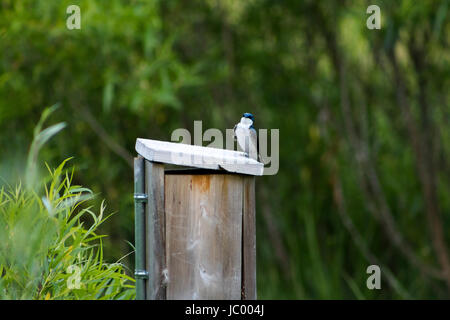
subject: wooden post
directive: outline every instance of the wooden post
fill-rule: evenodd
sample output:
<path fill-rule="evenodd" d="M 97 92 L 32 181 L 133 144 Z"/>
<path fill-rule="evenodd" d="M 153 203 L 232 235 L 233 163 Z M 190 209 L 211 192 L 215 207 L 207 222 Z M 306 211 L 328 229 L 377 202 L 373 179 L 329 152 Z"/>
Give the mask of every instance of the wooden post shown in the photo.
<path fill-rule="evenodd" d="M 138 298 L 157 299 L 256 299 L 255 176 L 263 174 L 264 165 L 240 152 L 145 139 L 136 139 L 136 151 L 146 159 L 139 158 L 135 164 L 136 235 L 137 269 L 136 273 Z M 191 167 L 186 170 L 164 170 L 164 164 Z M 145 207 L 145 218 L 140 214 L 144 206 L 137 199 L 148 200 Z M 145 184 L 138 180 L 145 170 Z M 145 282 L 145 293 L 141 288 Z M 145 230 L 141 229 L 144 222 Z"/>
<path fill-rule="evenodd" d="M 146 291 L 147 299 L 152 300 L 162 300 L 166 299 L 166 277 L 167 273 L 166 269 L 165 246 L 165 223 L 164 200 L 164 165 L 148 161 L 145 161 L 146 190 L 148 197 L 148 203 L 146 207 L 146 217 L 147 221 L 146 226 L 146 251 L 147 255 L 146 259 L 147 269 L 149 272 L 149 278 Z"/>
<path fill-rule="evenodd" d="M 134 181 L 135 221 L 135 261 L 136 293 L 136 300 L 146 300 L 145 289 L 145 283 L 148 276 L 145 266 L 145 214 L 144 203 L 146 199 L 144 192 L 144 183 L 145 179 L 144 172 L 144 158 L 140 156 L 134 159 Z"/>
<path fill-rule="evenodd" d="M 242 299 L 251 300 L 256 300 L 257 297 L 256 292 L 256 236 L 255 213 L 255 178 L 252 176 L 247 176 L 242 179 L 244 180 L 243 185 L 244 192 L 243 201 L 243 218 L 242 227 L 243 231 L 242 246 L 243 265 L 242 266 Z"/>
<path fill-rule="evenodd" d="M 166 174 L 165 180 L 167 240 L 166 244 L 167 262 L 170 278 L 167 290 L 167 299 L 241 299 L 242 234 L 243 190 L 243 179 L 241 175 L 225 174 L 190 174 L 176 175 Z"/>

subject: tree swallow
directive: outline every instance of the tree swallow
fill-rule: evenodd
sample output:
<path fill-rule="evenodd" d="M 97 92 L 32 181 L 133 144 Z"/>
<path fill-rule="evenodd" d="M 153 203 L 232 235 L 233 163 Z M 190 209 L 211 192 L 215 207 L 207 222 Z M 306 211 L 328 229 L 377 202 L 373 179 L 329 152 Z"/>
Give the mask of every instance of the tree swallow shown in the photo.
<path fill-rule="evenodd" d="M 247 156 L 253 159 L 258 160 L 258 148 L 257 133 L 253 125 L 254 123 L 254 116 L 250 113 L 244 113 L 239 123 L 235 125 L 234 130 L 235 137 L 241 150 L 245 152 Z"/>

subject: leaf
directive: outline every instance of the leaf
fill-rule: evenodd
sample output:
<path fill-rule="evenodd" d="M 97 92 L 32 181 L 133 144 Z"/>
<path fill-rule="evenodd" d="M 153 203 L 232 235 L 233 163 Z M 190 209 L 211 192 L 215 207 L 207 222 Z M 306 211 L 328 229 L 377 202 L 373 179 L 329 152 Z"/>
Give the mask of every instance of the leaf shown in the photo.
<path fill-rule="evenodd" d="M 46 142 L 64 128 L 67 125 L 64 123 L 59 123 L 44 130 L 37 135 L 33 141 L 29 153 L 27 163 L 27 178 L 26 180 L 28 185 L 33 184 L 36 176 L 36 163 L 39 151 Z"/>
<path fill-rule="evenodd" d="M 45 108 L 41 115 L 40 119 L 34 130 L 34 136 L 37 136 L 41 130 L 44 122 L 55 110 L 59 108 L 59 104 L 58 104 L 53 105 L 53 106 Z"/>
<path fill-rule="evenodd" d="M 40 132 L 35 138 L 34 144 L 35 143 L 36 152 L 40 151 L 39 150 L 48 140 L 59 132 L 66 127 L 66 123 L 65 122 L 61 122 L 61 123 L 56 124 L 49 127 Z"/>

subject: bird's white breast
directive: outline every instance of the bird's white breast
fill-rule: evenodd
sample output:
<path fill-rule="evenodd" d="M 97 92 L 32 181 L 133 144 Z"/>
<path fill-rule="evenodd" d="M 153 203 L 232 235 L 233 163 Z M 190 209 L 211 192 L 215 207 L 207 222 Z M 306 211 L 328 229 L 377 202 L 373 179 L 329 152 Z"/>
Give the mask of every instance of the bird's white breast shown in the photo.
<path fill-rule="evenodd" d="M 242 117 L 240 122 L 236 125 L 235 132 L 238 144 L 241 149 L 248 154 L 251 158 L 255 158 L 257 155 L 257 141 L 256 132 L 251 132 L 255 130 L 250 129 L 250 127 L 253 123 L 251 119 L 246 118 Z"/>
<path fill-rule="evenodd" d="M 238 122 L 238 126 L 240 126 L 244 128 L 250 128 L 250 127 L 253 123 L 253 121 L 252 120 L 248 118 L 242 117 L 239 123 Z"/>

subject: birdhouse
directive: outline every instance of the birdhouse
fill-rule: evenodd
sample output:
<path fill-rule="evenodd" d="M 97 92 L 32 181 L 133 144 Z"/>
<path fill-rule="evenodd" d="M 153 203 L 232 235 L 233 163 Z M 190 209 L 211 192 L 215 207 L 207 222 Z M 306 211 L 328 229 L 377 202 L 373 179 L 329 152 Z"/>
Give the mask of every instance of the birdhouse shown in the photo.
<path fill-rule="evenodd" d="M 263 174 L 263 164 L 248 157 L 242 152 L 168 142 L 144 139 L 136 139 L 136 150 L 139 156 L 134 160 L 135 202 L 136 287 L 138 299 L 256 299 L 255 189 L 255 177 Z"/>

